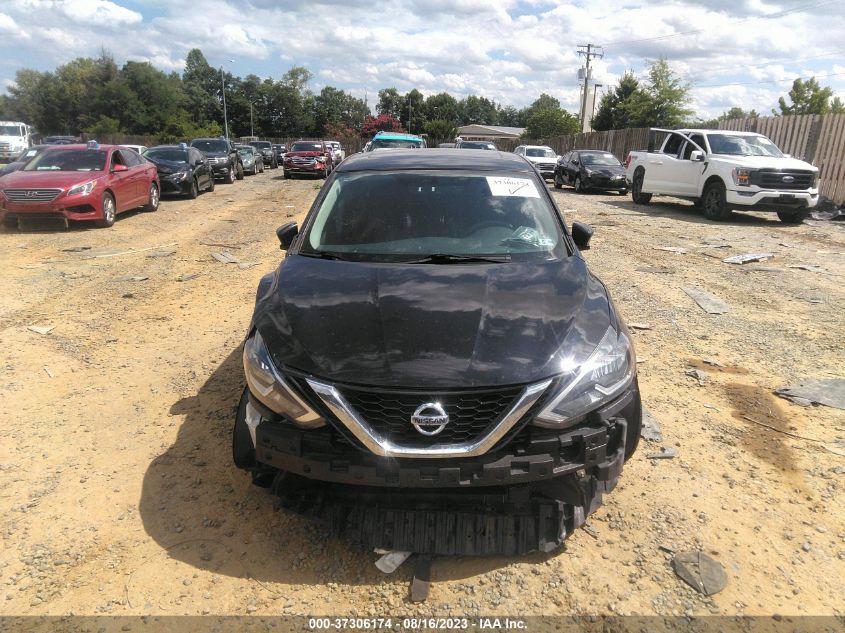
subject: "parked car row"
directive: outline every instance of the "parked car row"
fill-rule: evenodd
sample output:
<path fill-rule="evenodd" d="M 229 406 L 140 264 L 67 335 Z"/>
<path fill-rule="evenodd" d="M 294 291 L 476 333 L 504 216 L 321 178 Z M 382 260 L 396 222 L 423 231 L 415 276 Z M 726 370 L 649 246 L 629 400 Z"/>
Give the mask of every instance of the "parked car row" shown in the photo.
<path fill-rule="evenodd" d="M 250 145 L 236 145 L 224 138 L 203 138 L 184 143 L 151 147 L 107 145 L 91 141 L 87 143 L 35 145 L 24 150 L 14 161 L 0 169 L 0 218 L 7 227 L 17 227 L 23 218 L 57 218 L 66 221 L 92 221 L 102 227 L 112 227 L 118 214 L 132 209 L 157 210 L 161 196 L 169 194 L 195 198 L 203 191 L 214 191 L 216 178 L 231 183 L 249 174 L 263 173 L 265 167 L 263 151 Z"/>

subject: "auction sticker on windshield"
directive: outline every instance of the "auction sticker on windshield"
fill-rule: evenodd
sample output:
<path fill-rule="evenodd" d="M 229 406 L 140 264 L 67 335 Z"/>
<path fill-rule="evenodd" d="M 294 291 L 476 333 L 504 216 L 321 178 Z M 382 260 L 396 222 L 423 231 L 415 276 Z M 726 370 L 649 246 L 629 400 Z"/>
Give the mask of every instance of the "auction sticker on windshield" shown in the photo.
<path fill-rule="evenodd" d="M 490 188 L 492 196 L 519 197 L 525 197 L 540 198 L 539 192 L 533 181 L 528 179 L 505 177 L 487 177 L 486 179 Z"/>

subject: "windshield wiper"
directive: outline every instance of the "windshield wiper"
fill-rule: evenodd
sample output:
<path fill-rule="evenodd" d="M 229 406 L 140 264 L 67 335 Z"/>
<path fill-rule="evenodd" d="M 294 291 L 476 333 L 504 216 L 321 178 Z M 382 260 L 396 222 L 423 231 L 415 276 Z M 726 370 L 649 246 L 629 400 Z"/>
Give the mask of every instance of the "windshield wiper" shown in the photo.
<path fill-rule="evenodd" d="M 492 256 L 483 256 L 463 255 L 443 254 L 440 253 L 436 254 L 431 254 L 419 259 L 411 260 L 403 260 L 402 263 L 413 264 L 439 264 L 462 263 L 499 263 L 512 261 L 510 255 Z"/>
<path fill-rule="evenodd" d="M 349 261 L 348 258 L 343 257 L 337 253 L 326 251 L 300 251 L 298 254 L 303 256 L 322 259 L 333 260 Z"/>

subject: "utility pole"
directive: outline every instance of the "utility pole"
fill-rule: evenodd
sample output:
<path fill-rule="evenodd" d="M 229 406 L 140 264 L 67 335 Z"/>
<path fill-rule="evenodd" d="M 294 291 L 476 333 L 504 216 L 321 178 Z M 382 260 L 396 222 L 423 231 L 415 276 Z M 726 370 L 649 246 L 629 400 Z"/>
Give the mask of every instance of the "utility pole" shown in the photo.
<path fill-rule="evenodd" d="M 589 43 L 585 45 L 578 45 L 577 55 L 586 57 L 586 66 L 584 76 L 584 82 L 582 99 L 581 118 L 581 129 L 584 130 L 586 122 L 587 112 L 586 113 L 588 90 L 588 84 L 590 76 L 590 61 L 594 58 L 603 58 L 603 52 L 602 47 Z"/>
<path fill-rule="evenodd" d="M 220 67 L 221 81 L 221 86 L 224 115 L 224 124 L 225 136 L 228 141 L 229 139 L 228 122 L 226 105 L 225 86 L 225 80 L 224 76 L 223 63 Z M 235 61 L 232 59 L 227 60 L 232 63 Z"/>
<path fill-rule="evenodd" d="M 253 112 L 253 104 L 254 103 L 250 102 L 250 120 L 251 132 L 250 136 L 254 136 Z"/>

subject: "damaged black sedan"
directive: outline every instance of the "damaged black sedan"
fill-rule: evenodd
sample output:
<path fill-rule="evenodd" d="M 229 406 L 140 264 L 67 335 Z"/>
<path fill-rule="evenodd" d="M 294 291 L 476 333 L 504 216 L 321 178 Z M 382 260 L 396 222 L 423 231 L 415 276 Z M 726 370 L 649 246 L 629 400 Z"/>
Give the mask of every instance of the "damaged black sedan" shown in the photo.
<path fill-rule="evenodd" d="M 569 231 L 535 168 L 519 156 L 492 151 L 431 150 L 366 153 L 344 160 L 321 190 L 301 228 L 292 223 L 279 227 L 278 236 L 288 255 L 275 272 L 262 278 L 243 353 L 247 385 L 238 408 L 233 435 L 234 463 L 279 496 L 281 507 L 321 518 L 339 535 L 363 546 L 431 554 L 488 555 L 553 550 L 600 505 L 603 492 L 611 491 L 638 442 L 642 416 L 632 341 L 603 284 L 590 273 L 578 249 L 587 249 L 592 229 L 576 222 Z"/>

